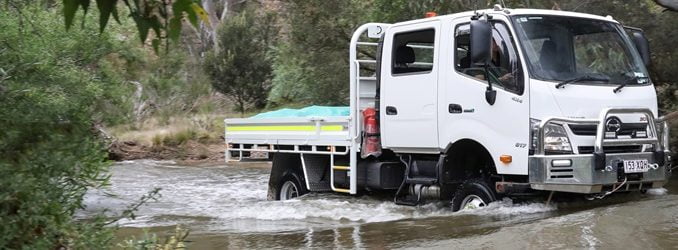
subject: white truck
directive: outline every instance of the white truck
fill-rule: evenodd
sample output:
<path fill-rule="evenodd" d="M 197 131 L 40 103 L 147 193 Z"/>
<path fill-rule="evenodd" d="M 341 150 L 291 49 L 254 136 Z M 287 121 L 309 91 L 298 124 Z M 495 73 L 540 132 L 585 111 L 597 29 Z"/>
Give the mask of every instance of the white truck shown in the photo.
<path fill-rule="evenodd" d="M 554 192 L 576 193 L 600 197 L 614 192 L 639 191 L 664 186 L 670 175 L 669 131 L 667 123 L 658 113 L 656 93 L 646 68 L 650 61 L 648 41 L 641 30 L 623 26 L 612 18 L 574 12 L 527 9 L 507 9 L 497 5 L 491 9 L 436 16 L 394 24 L 367 23 L 356 30 L 350 43 L 350 116 L 276 118 L 272 119 L 225 119 L 226 160 L 240 160 L 255 152 L 272 153 L 273 164 L 269 185 L 269 198 L 279 200 L 291 199 L 309 192 L 339 192 L 354 195 L 366 192 L 391 191 L 397 204 L 415 205 L 432 200 L 450 200 L 454 210 L 484 206 L 499 198 L 535 194 L 551 197 Z M 374 52 L 376 59 L 364 57 L 366 51 Z"/>

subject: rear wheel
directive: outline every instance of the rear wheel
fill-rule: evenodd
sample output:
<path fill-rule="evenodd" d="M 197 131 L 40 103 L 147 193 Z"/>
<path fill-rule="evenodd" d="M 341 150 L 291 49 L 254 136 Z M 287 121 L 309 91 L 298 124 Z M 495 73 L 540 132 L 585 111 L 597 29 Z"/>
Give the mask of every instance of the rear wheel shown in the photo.
<path fill-rule="evenodd" d="M 273 155 L 273 164 L 269 181 L 268 198 L 270 200 L 287 200 L 296 198 L 308 193 L 303 176 L 303 172 L 301 165 L 300 156 L 297 154 L 286 154 L 278 153 Z"/>
<path fill-rule="evenodd" d="M 296 174 L 292 173 L 288 173 L 280 182 L 280 186 L 277 190 L 276 200 L 288 200 L 296 198 L 308 193 L 303 183 L 301 183 L 300 178 Z"/>
<path fill-rule="evenodd" d="M 469 210 L 487 206 L 490 203 L 496 201 L 496 197 L 495 193 L 483 179 L 472 179 L 466 181 L 458 187 L 456 191 L 452 200 L 452 205 L 453 211 L 465 210 Z"/>
<path fill-rule="evenodd" d="M 279 197 L 280 195 L 280 200 L 286 200 L 298 197 L 299 195 L 299 189 L 296 183 L 292 181 L 286 181 L 282 186 L 280 192 Z"/>

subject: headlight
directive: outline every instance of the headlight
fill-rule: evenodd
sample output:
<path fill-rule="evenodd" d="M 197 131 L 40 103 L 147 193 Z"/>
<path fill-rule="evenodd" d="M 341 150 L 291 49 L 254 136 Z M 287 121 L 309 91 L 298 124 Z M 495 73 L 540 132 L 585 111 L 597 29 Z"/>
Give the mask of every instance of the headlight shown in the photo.
<path fill-rule="evenodd" d="M 544 128 L 544 150 L 547 151 L 572 152 L 572 148 L 566 131 L 562 125 L 555 124 L 549 123 Z"/>
<path fill-rule="evenodd" d="M 556 153 L 572 153 L 572 147 L 570 142 L 566 131 L 563 126 L 558 124 L 549 123 L 544 126 L 544 140 L 543 144 L 545 152 Z M 541 121 L 537 119 L 530 119 L 531 135 L 531 149 L 536 149 L 537 142 L 538 138 L 538 131 L 539 125 Z"/>

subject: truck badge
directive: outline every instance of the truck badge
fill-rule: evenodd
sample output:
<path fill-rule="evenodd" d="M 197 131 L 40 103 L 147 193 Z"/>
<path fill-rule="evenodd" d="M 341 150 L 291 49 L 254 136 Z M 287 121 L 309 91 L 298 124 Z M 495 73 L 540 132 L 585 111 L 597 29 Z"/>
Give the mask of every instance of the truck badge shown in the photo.
<path fill-rule="evenodd" d="M 616 133 L 620 131 L 621 129 L 622 123 L 620 119 L 616 117 L 612 117 L 608 118 L 605 124 L 605 127 L 607 132 L 614 132 Z"/>

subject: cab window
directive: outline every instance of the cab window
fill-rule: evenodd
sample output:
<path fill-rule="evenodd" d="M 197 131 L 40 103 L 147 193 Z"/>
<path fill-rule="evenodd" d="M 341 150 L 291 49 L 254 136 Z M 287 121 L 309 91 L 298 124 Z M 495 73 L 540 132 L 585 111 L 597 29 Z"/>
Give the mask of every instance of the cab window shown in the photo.
<path fill-rule="evenodd" d="M 494 85 L 522 96 L 524 90 L 523 75 L 519 59 L 516 48 L 513 42 L 513 38 L 507 26 L 502 22 L 492 22 L 492 40 L 491 44 L 492 48 L 490 63 L 487 68 L 487 75 L 483 66 L 475 66 L 471 64 L 470 53 L 470 23 L 458 25 L 455 29 L 455 54 L 454 56 L 455 70 L 460 73 L 471 77 L 481 81 L 487 81 L 488 76 Z"/>
<path fill-rule="evenodd" d="M 394 75 L 403 74 L 416 74 L 429 73 L 433 70 L 434 56 L 434 49 L 435 29 L 427 29 L 413 32 L 405 32 L 394 35 L 393 48 L 392 72 Z"/>

